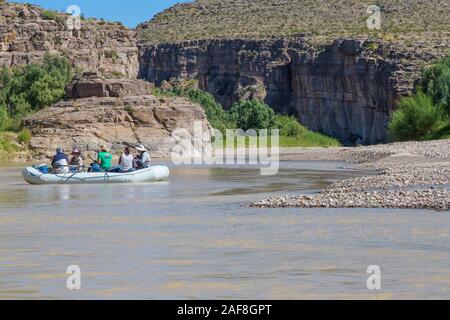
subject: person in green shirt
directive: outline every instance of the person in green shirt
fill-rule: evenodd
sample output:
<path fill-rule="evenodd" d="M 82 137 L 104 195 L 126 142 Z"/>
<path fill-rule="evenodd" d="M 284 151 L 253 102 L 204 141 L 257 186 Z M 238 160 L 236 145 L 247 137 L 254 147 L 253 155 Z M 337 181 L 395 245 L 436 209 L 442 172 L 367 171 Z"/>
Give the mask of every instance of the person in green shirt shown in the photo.
<path fill-rule="evenodd" d="M 111 169 L 112 165 L 112 162 L 113 158 L 112 154 L 108 152 L 106 147 L 105 146 L 101 146 L 100 151 L 98 154 L 98 156 L 97 160 L 100 167 L 103 171 L 107 171 Z"/>

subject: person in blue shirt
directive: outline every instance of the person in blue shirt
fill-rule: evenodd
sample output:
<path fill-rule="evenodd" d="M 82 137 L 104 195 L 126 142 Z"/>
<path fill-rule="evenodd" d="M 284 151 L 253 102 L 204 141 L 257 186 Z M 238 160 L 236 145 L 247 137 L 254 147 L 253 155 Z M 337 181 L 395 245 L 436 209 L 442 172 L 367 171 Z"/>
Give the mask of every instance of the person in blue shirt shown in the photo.
<path fill-rule="evenodd" d="M 52 167 L 55 173 L 60 174 L 68 173 L 70 171 L 69 166 L 69 161 L 68 157 L 64 152 L 62 148 L 58 147 L 56 150 L 56 154 L 54 156 L 52 160 Z"/>

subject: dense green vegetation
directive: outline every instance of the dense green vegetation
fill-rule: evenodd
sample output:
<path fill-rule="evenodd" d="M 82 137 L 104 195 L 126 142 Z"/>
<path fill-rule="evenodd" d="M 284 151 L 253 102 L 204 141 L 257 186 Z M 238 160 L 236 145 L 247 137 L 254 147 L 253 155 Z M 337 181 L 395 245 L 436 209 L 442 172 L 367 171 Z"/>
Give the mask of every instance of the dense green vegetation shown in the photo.
<path fill-rule="evenodd" d="M 436 106 L 444 108 L 449 115 L 450 113 L 450 52 L 447 57 L 443 59 L 431 67 L 426 69 L 423 73 L 423 78 L 421 82 L 421 86 L 423 91 L 432 98 Z"/>
<path fill-rule="evenodd" d="M 306 128 L 299 123 L 298 120 L 293 117 L 278 115 L 277 117 L 278 127 L 280 130 L 280 146 L 285 147 L 316 147 L 320 146 L 325 147 L 334 147 L 341 146 L 341 144 L 338 140 L 317 132 L 314 132 Z"/>
<path fill-rule="evenodd" d="M 0 156 L 21 150 L 23 145 L 27 145 L 31 139 L 31 132 L 25 128 L 21 129 L 21 122 L 24 117 L 30 114 L 54 103 L 62 99 L 65 94 L 65 87 L 70 81 L 72 77 L 72 69 L 70 63 L 66 58 L 58 56 L 46 55 L 42 64 L 33 64 L 11 68 L 0 68 Z"/>
<path fill-rule="evenodd" d="M 267 130 L 279 128 L 279 124 L 274 110 L 264 103 L 256 100 L 249 101 L 244 101 L 236 102 L 227 113 L 227 115 L 234 128 L 239 128 L 245 131 L 251 129 L 259 130 L 260 129 L 267 129 Z"/>
<path fill-rule="evenodd" d="M 65 87 L 70 81 L 72 77 L 71 65 L 67 59 L 63 57 L 47 55 L 42 65 L 34 64 L 12 68 L 0 68 L 0 131 L 11 130 L 17 130 L 22 118 L 33 112 L 37 111 L 62 99 L 65 94 Z"/>
<path fill-rule="evenodd" d="M 340 146 L 340 144 L 337 140 L 319 133 L 313 132 L 304 127 L 293 117 L 278 115 L 268 105 L 263 102 L 255 100 L 237 102 L 226 112 L 219 103 L 217 103 L 213 96 L 205 92 L 198 89 L 195 81 L 188 81 L 181 84 L 175 85 L 169 89 L 155 88 L 153 93 L 158 96 L 183 96 L 189 98 L 192 102 L 200 104 L 204 109 L 207 117 L 213 128 L 220 130 L 225 135 L 225 129 L 241 129 L 245 131 L 252 129 L 279 129 L 280 133 L 280 147 L 306 147 L 321 146 L 325 147 Z"/>
<path fill-rule="evenodd" d="M 399 107 L 393 115 L 389 125 L 389 131 L 393 140 L 397 141 L 420 140 L 424 137 L 440 129 L 442 124 L 445 123 L 445 113 L 442 108 L 439 108 L 434 105 L 432 98 L 422 92 L 418 92 L 416 95 L 404 98 L 399 102 Z"/>
<path fill-rule="evenodd" d="M 392 140 L 396 141 L 417 140 L 424 140 L 450 138 L 450 53 L 447 57 L 437 62 L 430 67 L 424 70 L 421 81 L 416 94 L 410 97 L 406 97 L 400 100 L 398 108 L 394 113 L 390 121 L 388 129 Z"/>

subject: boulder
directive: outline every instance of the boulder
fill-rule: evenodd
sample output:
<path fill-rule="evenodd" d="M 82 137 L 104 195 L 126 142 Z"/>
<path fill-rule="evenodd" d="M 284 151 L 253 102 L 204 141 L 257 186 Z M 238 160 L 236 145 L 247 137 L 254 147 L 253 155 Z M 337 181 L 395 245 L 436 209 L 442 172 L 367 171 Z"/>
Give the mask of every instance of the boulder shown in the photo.
<path fill-rule="evenodd" d="M 127 79 L 104 79 L 99 72 L 89 72 L 87 73 L 83 73 L 81 77 L 76 77 L 66 89 L 68 98 L 75 99 L 90 97 L 120 97 L 127 96 L 150 95 L 154 86 L 153 84 L 146 81 Z"/>
<path fill-rule="evenodd" d="M 151 84 L 141 80 L 118 79 L 112 81 L 104 80 L 92 75 L 74 81 L 68 89 L 75 93 L 70 100 L 59 102 L 25 119 L 22 124 L 31 130 L 33 136 L 29 146 L 38 157 L 51 157 L 56 147 L 60 146 L 68 151 L 75 147 L 92 154 L 102 145 L 106 145 L 113 153 L 117 154 L 126 146 L 134 146 L 139 143 L 148 147 L 153 156 L 166 157 L 170 156 L 172 149 L 175 144 L 172 134 L 176 129 L 184 129 L 193 140 L 194 125 L 197 123 L 201 126 L 206 139 L 210 139 L 210 127 L 202 107 L 184 98 L 176 97 L 161 98 L 151 95 Z"/>

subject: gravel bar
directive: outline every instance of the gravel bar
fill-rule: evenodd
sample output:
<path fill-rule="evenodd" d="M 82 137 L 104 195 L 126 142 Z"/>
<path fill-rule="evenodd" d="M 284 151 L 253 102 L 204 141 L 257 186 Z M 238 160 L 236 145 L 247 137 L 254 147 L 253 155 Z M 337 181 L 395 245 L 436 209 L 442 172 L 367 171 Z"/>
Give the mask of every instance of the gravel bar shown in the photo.
<path fill-rule="evenodd" d="M 378 171 L 379 175 L 357 177 L 335 182 L 329 187 L 314 195 L 306 195 L 273 197 L 250 204 L 249 207 L 270 208 L 368 208 L 429 209 L 439 211 L 450 211 L 450 140 L 440 140 L 438 141 L 416 142 L 408 142 L 353 148 L 317 148 L 309 150 L 303 149 L 286 149 L 281 151 L 283 160 L 341 160 L 349 163 L 348 168 L 373 169 Z"/>

